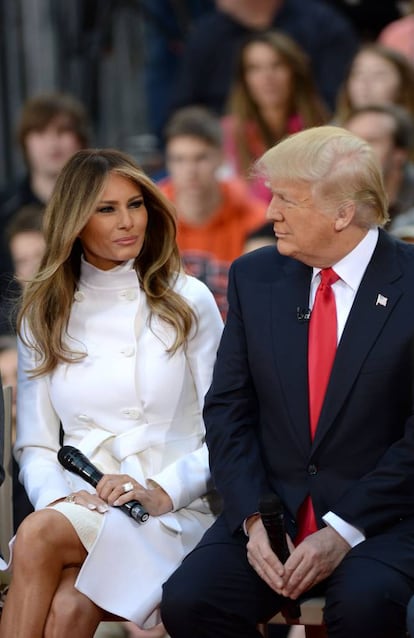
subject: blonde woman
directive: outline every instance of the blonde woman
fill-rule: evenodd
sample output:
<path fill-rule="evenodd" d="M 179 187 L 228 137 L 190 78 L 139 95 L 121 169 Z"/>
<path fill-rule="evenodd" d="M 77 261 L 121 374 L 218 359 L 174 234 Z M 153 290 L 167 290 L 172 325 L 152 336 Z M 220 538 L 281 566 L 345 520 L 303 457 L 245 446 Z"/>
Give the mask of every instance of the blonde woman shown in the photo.
<path fill-rule="evenodd" d="M 16 455 L 20 465 L 20 477 L 36 510 L 19 528 L 13 547 L 13 578 L 1 622 L 1 638 L 72 637 L 74 625 L 78 638 L 90 638 L 102 619 L 120 617 L 150 628 L 159 622 L 157 609 L 161 594 L 161 585 L 214 520 L 209 495 L 209 474 L 201 407 L 210 379 L 223 324 L 212 296 L 204 284 L 182 273 L 175 238 L 175 211 L 157 188 L 129 157 L 117 151 L 82 150 L 75 154 L 62 171 L 45 215 L 46 252 L 38 273 L 25 291 L 18 323 L 20 336 Z M 105 474 L 95 489 L 60 466 L 56 456 L 62 442 L 80 449 Z M 141 526 L 117 507 L 131 500 L 139 500 L 151 517 Z"/>

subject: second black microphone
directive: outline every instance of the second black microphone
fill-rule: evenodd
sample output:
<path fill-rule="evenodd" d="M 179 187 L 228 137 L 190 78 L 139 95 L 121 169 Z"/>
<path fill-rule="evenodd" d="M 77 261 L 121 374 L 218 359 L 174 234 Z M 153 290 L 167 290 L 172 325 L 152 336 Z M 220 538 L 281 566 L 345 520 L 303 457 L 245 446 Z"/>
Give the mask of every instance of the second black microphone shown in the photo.
<path fill-rule="evenodd" d="M 283 507 L 279 497 L 275 494 L 271 493 L 264 496 L 261 500 L 259 506 L 259 511 L 264 526 L 267 532 L 271 548 L 282 563 L 286 562 L 290 554 L 286 538 L 286 533 L 284 524 Z M 299 602 L 286 598 L 285 604 L 281 611 L 290 618 L 295 619 L 300 617 L 301 614 Z"/>

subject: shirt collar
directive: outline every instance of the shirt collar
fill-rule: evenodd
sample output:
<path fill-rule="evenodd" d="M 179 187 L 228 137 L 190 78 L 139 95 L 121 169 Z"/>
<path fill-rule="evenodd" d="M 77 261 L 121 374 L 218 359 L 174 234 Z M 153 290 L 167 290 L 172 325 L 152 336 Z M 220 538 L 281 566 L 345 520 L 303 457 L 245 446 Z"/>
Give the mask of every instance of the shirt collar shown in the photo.
<path fill-rule="evenodd" d="M 357 290 L 367 267 L 371 259 L 378 241 L 379 234 L 378 227 L 370 229 L 356 247 L 343 258 L 331 266 L 335 271 L 343 282 L 344 282 L 355 291 Z M 320 272 L 321 268 L 313 268 L 312 282 Z"/>

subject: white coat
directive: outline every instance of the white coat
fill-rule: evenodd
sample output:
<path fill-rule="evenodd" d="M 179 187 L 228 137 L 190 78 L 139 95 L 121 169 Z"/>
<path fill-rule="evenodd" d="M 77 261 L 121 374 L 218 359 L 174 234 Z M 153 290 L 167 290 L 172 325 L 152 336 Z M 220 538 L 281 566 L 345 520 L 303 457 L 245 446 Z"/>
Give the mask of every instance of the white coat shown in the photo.
<path fill-rule="evenodd" d="M 127 473 L 146 486 L 152 480 L 162 486 L 172 499 L 174 511 L 140 525 L 114 506 L 104 516 L 104 523 L 77 579 L 76 587 L 101 607 L 143 626 L 149 626 L 159 620 L 156 610 L 161 598 L 161 586 L 214 520 L 210 507 L 208 455 L 204 440 L 204 427 L 201 413 L 204 396 L 209 386 L 222 326 L 222 322 L 213 297 L 205 285 L 190 276 L 180 275 L 175 288 L 192 306 L 198 318 L 198 328 L 192 332 L 186 349 L 181 348 L 171 357 L 165 348 L 172 343 L 172 328 L 154 317 L 150 324 L 147 302 L 130 261 L 110 271 L 101 271 L 82 260 L 80 283 L 75 294 L 68 329 L 70 348 L 88 354 L 82 361 L 60 366 L 50 375 L 30 380 L 25 372 L 35 365 L 34 353 L 20 342 L 17 406 L 17 437 L 15 451 L 20 467 L 20 477 L 36 510 L 79 489 L 94 490 L 80 478 L 63 469 L 57 461 L 60 421 L 64 432 L 64 444 L 78 447 L 103 473 Z"/>

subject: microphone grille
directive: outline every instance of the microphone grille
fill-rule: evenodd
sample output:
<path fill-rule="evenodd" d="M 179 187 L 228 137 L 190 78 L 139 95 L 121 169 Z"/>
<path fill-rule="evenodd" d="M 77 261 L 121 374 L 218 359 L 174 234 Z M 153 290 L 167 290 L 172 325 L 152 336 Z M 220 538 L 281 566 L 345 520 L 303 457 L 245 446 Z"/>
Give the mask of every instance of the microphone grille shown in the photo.
<path fill-rule="evenodd" d="M 67 466 L 70 462 L 74 454 L 75 454 L 79 451 L 75 447 L 68 445 L 61 447 L 58 452 L 57 455 L 59 461 L 63 466 Z"/>

